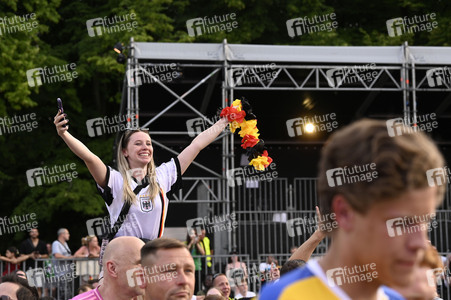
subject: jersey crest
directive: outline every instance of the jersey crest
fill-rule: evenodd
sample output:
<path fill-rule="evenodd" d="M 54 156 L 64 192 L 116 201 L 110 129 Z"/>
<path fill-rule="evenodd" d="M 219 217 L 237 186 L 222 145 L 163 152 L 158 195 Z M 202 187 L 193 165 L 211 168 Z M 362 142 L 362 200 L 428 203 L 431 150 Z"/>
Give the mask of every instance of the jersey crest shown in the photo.
<path fill-rule="evenodd" d="M 150 195 L 146 194 L 147 195 L 140 195 L 139 200 L 140 198 L 140 206 L 142 211 L 145 212 L 149 212 L 153 210 L 153 204 L 150 198 Z"/>

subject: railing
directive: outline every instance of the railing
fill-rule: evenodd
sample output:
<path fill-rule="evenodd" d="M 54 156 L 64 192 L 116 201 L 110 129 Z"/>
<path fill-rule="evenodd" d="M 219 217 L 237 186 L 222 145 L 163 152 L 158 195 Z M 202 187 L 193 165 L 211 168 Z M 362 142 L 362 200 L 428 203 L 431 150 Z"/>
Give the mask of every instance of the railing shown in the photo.
<path fill-rule="evenodd" d="M 91 279 L 97 279 L 101 268 L 98 264 L 98 259 L 76 258 L 74 259 L 39 259 L 33 260 L 32 266 L 28 265 L 29 269 L 26 269 L 26 262 L 21 263 L 19 269 L 26 272 L 27 279 L 31 286 L 37 287 L 41 295 L 53 297 L 57 300 L 66 300 L 75 296 L 79 287 L 87 282 Z M 260 264 L 265 262 L 267 257 L 271 256 L 278 260 L 279 265 L 283 265 L 292 254 L 278 253 L 265 253 L 259 255 L 258 260 L 251 260 L 249 255 L 245 254 L 238 254 L 239 261 L 245 263 L 248 277 L 249 290 L 258 293 L 261 288 L 261 279 L 265 277 L 260 269 Z M 195 273 L 195 277 L 197 290 L 203 290 L 203 280 L 208 275 L 223 273 L 229 277 L 229 281 L 233 290 L 236 285 L 226 269 L 230 255 L 211 255 L 210 259 L 205 256 L 193 256 L 193 259 L 199 259 L 202 263 L 202 269 Z M 438 291 L 440 296 L 444 299 L 451 299 L 451 283 L 450 285 L 451 274 L 448 267 L 443 277 L 440 281 L 439 279 Z M 2 274 L 11 272 L 15 269 L 6 263 L 0 260 L 0 271 Z M 451 253 L 440 253 L 442 256 L 449 257 Z M 208 262 L 212 265 L 208 268 Z"/>
<path fill-rule="evenodd" d="M 66 300 L 71 298 L 76 295 L 79 287 L 93 279 L 97 279 L 101 268 L 100 268 L 97 258 L 85 258 L 63 259 L 48 258 L 46 259 L 40 259 L 25 261 L 20 264 L 19 269 L 25 271 L 29 285 L 37 288 L 41 296 L 48 296 L 53 297 L 58 300 Z M 0 261 L 0 270 L 2 274 L 13 272 L 15 267 L 11 264 Z"/>
<path fill-rule="evenodd" d="M 48 296 L 53 297 L 58 300 L 66 300 L 75 296 L 79 287 L 93 279 L 97 279 L 101 269 L 98 263 L 98 258 L 89 259 L 87 258 L 62 259 L 40 259 L 32 260 L 30 264 L 25 261 L 19 264 L 19 269 L 25 271 L 29 284 L 37 288 L 42 296 Z M 202 290 L 203 279 L 209 274 L 212 275 L 219 273 L 226 273 L 226 269 L 230 255 L 212 255 L 208 258 L 205 256 L 193 256 L 193 259 L 202 261 L 202 269 L 195 273 L 197 289 Z M 16 268 L 10 264 L 0 261 L 0 270 L 1 274 L 13 272 Z M 248 255 L 242 255 L 238 255 L 240 261 L 244 262 L 249 270 L 251 269 L 251 263 Z M 258 282 L 249 285 L 249 290 L 258 288 Z"/>

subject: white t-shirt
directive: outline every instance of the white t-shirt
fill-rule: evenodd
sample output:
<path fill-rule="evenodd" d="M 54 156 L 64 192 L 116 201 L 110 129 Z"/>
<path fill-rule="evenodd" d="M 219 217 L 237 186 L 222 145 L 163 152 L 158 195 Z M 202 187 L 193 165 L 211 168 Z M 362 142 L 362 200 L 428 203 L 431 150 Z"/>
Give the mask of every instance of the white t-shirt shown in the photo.
<path fill-rule="evenodd" d="M 235 299 L 248 298 L 256 297 L 256 294 L 253 292 L 247 291 L 246 296 L 244 296 L 239 293 L 235 296 Z"/>
<path fill-rule="evenodd" d="M 173 192 L 180 188 L 181 178 L 180 164 L 177 158 L 173 158 L 170 162 L 164 163 L 156 168 L 156 179 L 162 191 L 152 201 L 148 192 L 149 185 L 145 185 L 137 194 L 136 202 L 131 206 L 127 216 L 121 227 L 115 237 L 124 236 L 133 236 L 152 240 L 162 236 L 163 234 L 169 201 L 166 196 L 166 193 L 172 190 Z M 123 177 L 119 172 L 110 167 L 107 167 L 107 187 L 104 189 L 97 185 L 99 191 L 103 199 L 105 200 L 110 217 L 111 226 L 113 226 L 119 216 L 124 203 L 123 200 Z M 129 182 L 133 191 L 138 185 L 138 182 L 134 181 Z M 163 199 L 160 197 L 162 193 Z"/>
<path fill-rule="evenodd" d="M 71 256 L 71 251 L 69 247 L 68 246 L 67 242 L 63 242 L 65 243 L 63 244 L 57 240 L 55 240 L 52 244 L 52 253 L 53 255 L 57 253 L 62 255 L 65 256 Z"/>
<path fill-rule="evenodd" d="M 53 264 L 54 266 L 58 266 L 58 268 L 52 267 L 54 268 L 47 271 L 51 274 L 53 273 L 57 276 L 63 276 L 66 274 L 73 272 L 73 271 L 70 267 L 71 261 L 67 260 L 59 260 L 55 258 L 53 258 Z M 67 242 L 64 242 L 64 244 L 57 240 L 55 240 L 52 244 L 52 254 L 54 255 L 57 253 L 67 257 L 71 256 L 71 251 L 69 247 L 68 246 Z"/>

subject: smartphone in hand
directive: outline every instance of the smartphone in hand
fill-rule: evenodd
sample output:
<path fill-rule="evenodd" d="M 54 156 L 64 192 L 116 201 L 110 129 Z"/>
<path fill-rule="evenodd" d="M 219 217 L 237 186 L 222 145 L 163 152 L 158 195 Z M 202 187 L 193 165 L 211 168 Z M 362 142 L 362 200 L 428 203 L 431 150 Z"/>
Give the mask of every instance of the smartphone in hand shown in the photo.
<path fill-rule="evenodd" d="M 62 101 L 60 98 L 57 98 L 58 111 L 59 109 L 63 115 L 64 113 L 64 111 Z M 65 124 L 61 127 L 66 127 L 66 124 Z M 64 118 L 63 116 L 63 120 L 66 120 L 65 116 Z"/>

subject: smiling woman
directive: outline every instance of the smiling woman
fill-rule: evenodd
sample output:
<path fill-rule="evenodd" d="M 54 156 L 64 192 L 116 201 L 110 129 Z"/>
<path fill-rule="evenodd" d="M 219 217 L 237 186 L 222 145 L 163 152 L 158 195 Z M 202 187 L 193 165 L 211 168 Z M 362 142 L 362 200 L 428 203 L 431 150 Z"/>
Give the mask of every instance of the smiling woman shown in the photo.
<path fill-rule="evenodd" d="M 108 167 L 81 142 L 68 132 L 68 126 L 63 127 L 68 121 L 59 110 L 54 121 L 58 134 L 75 154 L 84 161 L 97 184 L 98 189 L 107 206 L 110 220 L 103 226 L 104 230 L 100 227 L 93 228 L 97 235 L 103 236 L 102 249 L 112 239 L 119 236 L 134 236 L 144 240 L 151 240 L 161 237 L 163 234 L 168 206 L 167 192 L 180 189 L 181 177 L 200 151 L 208 145 L 221 133 L 228 123 L 226 118 L 221 119 L 210 128 L 199 135 L 176 157 L 158 167 L 155 166 L 153 156 L 154 152 L 150 135 L 147 131 L 139 129 L 125 131 L 119 142 L 117 154 L 118 170 Z"/>

